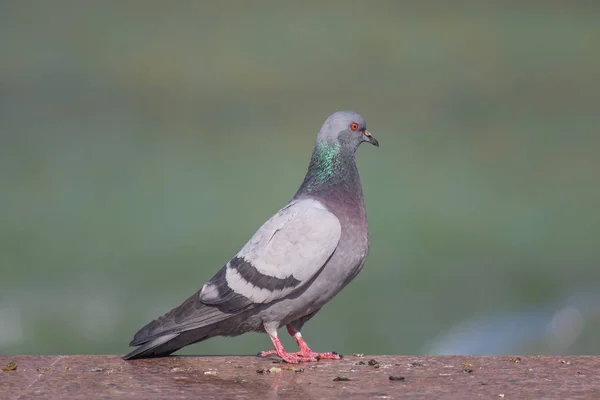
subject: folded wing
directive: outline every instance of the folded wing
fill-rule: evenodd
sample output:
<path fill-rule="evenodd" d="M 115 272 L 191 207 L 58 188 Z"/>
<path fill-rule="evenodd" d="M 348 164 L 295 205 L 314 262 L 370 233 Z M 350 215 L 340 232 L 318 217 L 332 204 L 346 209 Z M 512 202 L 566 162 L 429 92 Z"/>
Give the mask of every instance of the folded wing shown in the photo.
<path fill-rule="evenodd" d="M 268 303 L 285 297 L 302 287 L 323 267 L 336 249 L 341 233 L 341 226 L 337 217 L 326 209 L 318 200 L 305 199 L 293 202 L 281 210 L 264 224 L 234 258 L 223 267 L 210 281 L 205 284 L 200 293 L 200 301 L 205 304 L 215 306 L 224 312 L 235 312 L 254 304 Z"/>

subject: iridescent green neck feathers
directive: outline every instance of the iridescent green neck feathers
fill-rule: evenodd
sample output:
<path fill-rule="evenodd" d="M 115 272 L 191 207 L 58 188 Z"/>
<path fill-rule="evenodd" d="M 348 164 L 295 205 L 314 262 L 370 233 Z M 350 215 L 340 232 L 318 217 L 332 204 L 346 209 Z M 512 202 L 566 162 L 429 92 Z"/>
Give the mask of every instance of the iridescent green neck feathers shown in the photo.
<path fill-rule="evenodd" d="M 337 186 L 341 186 L 347 188 L 358 182 L 358 174 L 355 163 L 354 152 L 344 151 L 343 147 L 338 143 L 329 143 L 324 141 L 319 143 L 315 146 L 309 168 L 303 183 L 297 194 L 304 193 L 312 193 L 324 191 Z"/>
<path fill-rule="evenodd" d="M 336 172 L 340 172 L 340 145 L 336 143 L 337 144 L 322 144 L 316 147 L 311 164 L 314 164 L 314 174 L 313 185 L 318 186 L 332 178 Z"/>

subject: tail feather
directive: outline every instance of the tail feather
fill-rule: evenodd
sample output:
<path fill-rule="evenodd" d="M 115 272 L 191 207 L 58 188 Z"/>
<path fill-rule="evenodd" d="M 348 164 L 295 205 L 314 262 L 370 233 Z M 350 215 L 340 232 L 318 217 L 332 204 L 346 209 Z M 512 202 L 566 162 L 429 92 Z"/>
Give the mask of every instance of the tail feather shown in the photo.
<path fill-rule="evenodd" d="M 146 358 L 161 357 L 167 356 L 180 349 L 185 346 L 205 340 L 215 335 L 215 326 L 207 326 L 202 328 L 183 332 L 163 335 L 143 343 L 137 348 L 123 357 L 125 360 Z"/>
<path fill-rule="evenodd" d="M 164 336 L 172 334 L 176 334 L 212 325 L 232 316 L 234 314 L 221 312 L 217 307 L 204 305 L 199 299 L 199 292 L 184 301 L 181 305 L 173 309 L 159 318 L 147 324 L 136 333 L 129 346 L 138 346 Z"/>
<path fill-rule="evenodd" d="M 156 320 L 149 323 L 136 333 L 129 346 L 140 346 L 123 357 L 125 360 L 166 356 L 189 344 L 195 343 L 218 334 L 217 329 L 218 323 L 235 316 L 240 313 L 224 313 L 214 306 L 208 306 L 200 302 L 198 293 L 189 298 L 182 304 Z"/>
<path fill-rule="evenodd" d="M 166 335 L 176 334 L 205 327 L 215 324 L 231 317 L 233 315 L 220 312 L 217 308 L 205 306 L 203 305 L 193 317 L 186 318 L 182 320 L 176 317 L 176 312 L 181 312 L 179 307 L 173 310 L 162 317 L 149 323 L 138 331 L 131 342 L 129 346 L 138 346 L 154 339 L 162 337 Z"/>
<path fill-rule="evenodd" d="M 137 348 L 124 356 L 123 359 L 127 360 L 145 358 L 166 356 L 184 346 L 179 346 L 175 345 L 174 341 L 180 334 L 171 334 L 169 335 L 161 336 L 145 343 L 141 345 Z"/>

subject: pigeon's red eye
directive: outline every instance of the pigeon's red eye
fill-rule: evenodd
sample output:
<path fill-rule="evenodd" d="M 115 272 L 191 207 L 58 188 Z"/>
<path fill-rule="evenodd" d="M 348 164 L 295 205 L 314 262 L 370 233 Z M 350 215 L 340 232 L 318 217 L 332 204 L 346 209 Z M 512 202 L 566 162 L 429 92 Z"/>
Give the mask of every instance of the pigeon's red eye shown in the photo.
<path fill-rule="evenodd" d="M 358 130 L 359 126 L 357 123 L 352 123 L 350 124 L 350 128 L 353 132 L 354 131 Z"/>

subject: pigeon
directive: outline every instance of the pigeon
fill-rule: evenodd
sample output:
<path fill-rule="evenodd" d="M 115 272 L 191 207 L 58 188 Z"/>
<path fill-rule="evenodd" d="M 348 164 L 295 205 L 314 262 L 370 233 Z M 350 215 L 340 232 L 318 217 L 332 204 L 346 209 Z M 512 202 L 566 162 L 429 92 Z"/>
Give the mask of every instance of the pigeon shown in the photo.
<path fill-rule="evenodd" d="M 285 362 L 293 363 L 342 358 L 337 352 L 313 352 L 302 337 L 301 330 L 304 324 L 319 312 L 322 307 L 341 291 L 362 269 L 368 256 L 370 243 L 363 194 L 355 159 L 355 153 L 361 143 L 366 142 L 378 147 L 379 143 L 366 128 L 366 122 L 357 112 L 341 111 L 329 116 L 318 133 L 307 173 L 299 189 L 289 203 L 263 224 L 239 252 L 196 293 L 165 315 L 149 323 L 136 333 L 129 346 L 139 346 L 122 358 L 126 360 L 166 356 L 188 345 L 216 336 L 236 336 L 248 332 L 267 332 L 275 349 L 261 352 L 260 357 L 275 354 Z M 285 326 L 301 351 L 288 354 L 278 337 L 278 329 Z"/>

